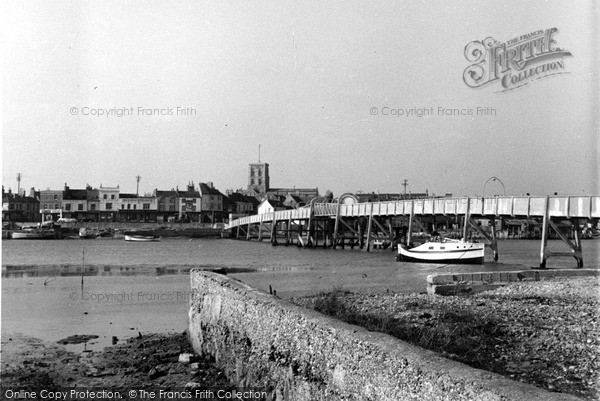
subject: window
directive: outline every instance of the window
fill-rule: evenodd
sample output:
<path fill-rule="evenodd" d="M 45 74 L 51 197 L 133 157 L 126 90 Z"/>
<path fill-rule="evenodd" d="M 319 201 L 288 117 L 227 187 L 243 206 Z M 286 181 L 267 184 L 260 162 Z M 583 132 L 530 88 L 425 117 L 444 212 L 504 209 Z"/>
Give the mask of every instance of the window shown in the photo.
<path fill-rule="evenodd" d="M 131 209 L 131 204 L 128 204 L 127 207 L 128 210 Z"/>
<path fill-rule="evenodd" d="M 44 210 L 48 209 L 48 205 L 46 204 L 44 204 L 43 207 Z"/>
<path fill-rule="evenodd" d="M 107 194 L 104 194 L 103 196 L 103 200 L 104 198 L 106 201 L 107 197 Z"/>
<path fill-rule="evenodd" d="M 55 204 L 54 207 L 54 209 L 59 209 L 59 205 L 57 204 Z"/>
<path fill-rule="evenodd" d="M 112 203 L 106 203 L 106 208 L 107 210 L 112 209 Z"/>
<path fill-rule="evenodd" d="M 144 205 L 143 203 L 143 209 L 145 210 L 149 210 L 150 208 L 150 204 L 145 203 Z"/>
<path fill-rule="evenodd" d="M 137 208 L 137 204 L 134 204 L 133 207 L 134 210 L 138 209 Z"/>
<path fill-rule="evenodd" d="M 123 209 L 124 211 L 125 206 L 123 203 L 121 206 L 122 211 Z"/>
<path fill-rule="evenodd" d="M 65 206 L 65 210 L 68 211 L 72 210 L 71 209 L 71 204 L 66 204 Z"/>
<path fill-rule="evenodd" d="M 84 207 L 83 206 L 85 205 L 81 204 L 78 204 L 78 209 L 79 211 L 83 211 Z"/>
<path fill-rule="evenodd" d="M 58 199 L 58 195 L 55 194 L 54 196 L 54 200 L 57 200 Z"/>
<path fill-rule="evenodd" d="M 115 200 L 113 199 L 115 199 L 115 195 L 113 193 L 111 196 L 111 199 Z"/>
<path fill-rule="evenodd" d="M 96 204 L 92 203 L 91 205 L 90 203 L 90 209 L 91 211 L 95 211 L 96 209 Z"/>

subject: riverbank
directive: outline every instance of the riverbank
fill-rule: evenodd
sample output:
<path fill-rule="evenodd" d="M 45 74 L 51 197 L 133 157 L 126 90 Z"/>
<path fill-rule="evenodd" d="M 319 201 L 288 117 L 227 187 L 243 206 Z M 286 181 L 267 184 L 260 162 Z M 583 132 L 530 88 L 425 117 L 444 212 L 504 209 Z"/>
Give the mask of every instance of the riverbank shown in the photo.
<path fill-rule="evenodd" d="M 188 361 L 189 355 L 180 357 L 193 352 L 189 344 L 186 333 L 165 335 L 152 334 L 131 338 L 119 344 L 97 351 L 74 353 L 59 345 L 23 335 L 3 336 L 1 344 L 3 392 L 8 389 L 15 391 L 22 389 L 37 390 L 53 390 L 77 388 L 83 391 L 87 390 L 120 392 L 126 396 L 131 389 L 163 390 L 180 391 L 193 389 L 230 390 L 234 388 L 228 381 L 221 371 L 215 368 L 210 360 L 194 356 Z"/>
<path fill-rule="evenodd" d="M 576 395 L 589 400 L 596 400 L 600 394 L 600 314 L 599 283 L 597 278 L 555 279 L 542 282 L 520 283 L 468 297 L 449 296 L 445 297 L 410 294 L 381 293 L 377 294 L 351 293 L 339 288 L 332 292 L 312 296 L 291 298 L 292 302 L 333 316 L 349 323 L 363 326 L 370 330 L 387 333 L 406 341 L 435 351 L 447 357 L 478 368 L 498 373 L 513 380 L 529 383 L 548 390 Z"/>

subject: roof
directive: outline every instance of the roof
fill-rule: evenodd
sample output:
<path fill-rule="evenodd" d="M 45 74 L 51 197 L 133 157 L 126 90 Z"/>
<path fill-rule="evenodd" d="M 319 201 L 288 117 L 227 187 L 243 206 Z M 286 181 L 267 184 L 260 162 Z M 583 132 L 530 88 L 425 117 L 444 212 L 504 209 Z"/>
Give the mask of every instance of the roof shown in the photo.
<path fill-rule="evenodd" d="M 230 201 L 235 202 L 246 203 L 253 204 L 253 202 L 246 196 L 240 193 L 232 193 L 227 197 Z"/>
<path fill-rule="evenodd" d="M 179 195 L 177 195 L 177 191 L 173 190 L 155 190 L 155 196 L 159 197 L 160 196 L 162 197 L 171 196 L 175 197 Z"/>
<path fill-rule="evenodd" d="M 270 188 L 268 192 L 318 192 L 318 188 L 297 188 L 293 187 L 295 188 Z"/>
<path fill-rule="evenodd" d="M 260 203 L 261 205 L 267 202 L 274 208 L 285 208 L 285 206 L 281 201 L 269 199 L 265 199 L 264 201 Z"/>
<path fill-rule="evenodd" d="M 223 196 L 223 195 L 219 190 L 215 189 L 204 183 L 200 183 L 199 185 L 200 191 L 202 195 L 210 195 Z"/>
<path fill-rule="evenodd" d="M 289 194 L 291 195 L 287 195 L 292 198 L 295 202 L 300 203 L 304 202 L 304 200 L 298 196 L 294 195 L 293 195 Z"/>
<path fill-rule="evenodd" d="M 184 198 L 200 198 L 201 196 L 199 191 L 192 190 L 194 191 L 178 191 L 178 195 L 177 196 Z"/>
<path fill-rule="evenodd" d="M 37 199 L 32 197 L 19 195 L 11 193 L 4 193 L 2 200 L 3 203 L 40 203 Z"/>
<path fill-rule="evenodd" d="M 63 192 L 63 199 L 66 200 L 87 200 L 87 189 L 68 189 Z"/>

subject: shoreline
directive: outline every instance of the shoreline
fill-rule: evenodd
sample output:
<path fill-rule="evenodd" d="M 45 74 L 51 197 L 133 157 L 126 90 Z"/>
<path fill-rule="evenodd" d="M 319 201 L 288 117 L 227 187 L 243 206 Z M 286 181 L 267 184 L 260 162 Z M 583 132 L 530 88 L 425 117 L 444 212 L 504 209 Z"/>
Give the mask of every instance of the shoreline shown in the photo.
<path fill-rule="evenodd" d="M 469 296 L 431 296 L 422 294 L 374 293 L 351 293 L 342 287 L 316 295 L 290 298 L 293 303 L 314 309 L 350 323 L 393 335 L 403 340 L 432 350 L 448 358 L 552 391 L 576 395 L 588 400 L 596 399 L 600 392 L 600 360 L 596 356 L 600 348 L 600 281 L 596 277 L 550 279 L 542 281 L 514 283 L 498 289 Z M 142 334 L 100 349 L 87 350 L 81 345 L 62 346 L 23 335 L 2 331 L 3 387 L 26 383 L 38 386 L 50 383 L 60 386 L 94 386 L 98 388 L 123 388 L 134 386 L 161 386 L 182 390 L 198 370 L 176 363 L 175 356 L 190 349 L 186 334 Z M 233 386 L 207 361 L 203 368 L 208 370 L 206 386 Z M 138 367 L 140 361 L 151 354 L 159 357 Z M 115 359 L 124 370 L 112 365 Z M 151 352 L 146 354 L 145 342 Z"/>
<path fill-rule="evenodd" d="M 2 358 L 2 385 L 3 393 L 9 389 L 16 392 L 22 389 L 37 390 L 50 390 L 67 389 L 119 391 L 125 395 L 131 389 L 169 389 L 175 391 L 194 388 L 230 390 L 234 388 L 220 370 L 216 368 L 209 359 L 194 356 L 187 337 L 187 332 L 175 334 L 150 334 L 139 337 L 133 337 L 102 350 L 78 353 L 69 351 L 63 346 L 20 334 L 2 339 L 2 346 L 0 351 Z"/>
<path fill-rule="evenodd" d="M 501 288 L 468 296 L 437 296 L 410 294 L 363 294 L 346 291 L 342 288 L 337 291 L 313 296 L 293 298 L 292 303 L 316 310 L 348 323 L 362 326 L 370 330 L 389 334 L 402 340 L 434 351 L 444 356 L 477 368 L 497 373 L 511 379 L 531 384 L 551 391 L 571 394 L 595 401 L 600 394 L 600 360 L 597 356 L 600 349 L 600 282 L 597 277 L 589 278 L 564 278 L 511 284 Z"/>

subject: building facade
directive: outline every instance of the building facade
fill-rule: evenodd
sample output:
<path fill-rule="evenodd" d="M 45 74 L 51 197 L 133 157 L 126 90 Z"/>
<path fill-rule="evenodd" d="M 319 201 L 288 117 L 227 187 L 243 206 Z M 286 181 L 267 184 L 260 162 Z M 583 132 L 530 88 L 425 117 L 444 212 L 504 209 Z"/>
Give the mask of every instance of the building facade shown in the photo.
<path fill-rule="evenodd" d="M 2 189 L 2 218 L 3 222 L 40 222 L 40 206 L 38 197 L 36 195 L 34 188 L 31 189 L 30 196 L 26 196 L 24 191 L 20 194 L 13 194 L 10 188 L 6 193 L 3 186 Z"/>
<path fill-rule="evenodd" d="M 98 189 L 98 213 L 99 221 L 116 221 L 117 213 L 118 212 L 119 196 L 120 191 L 119 186 L 115 187 L 104 187 L 101 185 Z"/>
<path fill-rule="evenodd" d="M 78 220 L 82 220 L 87 217 L 88 207 L 88 189 L 71 189 L 66 184 L 63 193 L 62 207 L 63 213 L 63 217 L 70 218 L 74 218 Z"/>
<path fill-rule="evenodd" d="M 212 182 L 200 183 L 199 187 L 201 196 L 201 222 L 206 223 L 211 223 L 222 222 L 223 218 L 223 194 L 215 188 Z"/>
<path fill-rule="evenodd" d="M 40 213 L 42 217 L 42 221 L 54 220 L 55 221 L 62 216 L 63 190 L 52 190 L 48 189 L 40 191 Z"/>
<path fill-rule="evenodd" d="M 119 197 L 118 208 L 118 215 L 117 219 L 122 222 L 157 222 L 158 206 L 158 199 L 154 196 L 139 196 L 135 194 L 120 193 Z"/>
<path fill-rule="evenodd" d="M 186 222 L 199 222 L 201 216 L 202 198 L 199 191 L 195 190 L 193 182 L 188 185 L 186 191 L 178 191 L 176 202 L 178 205 L 178 220 Z"/>

